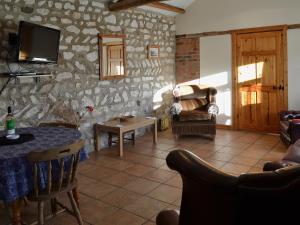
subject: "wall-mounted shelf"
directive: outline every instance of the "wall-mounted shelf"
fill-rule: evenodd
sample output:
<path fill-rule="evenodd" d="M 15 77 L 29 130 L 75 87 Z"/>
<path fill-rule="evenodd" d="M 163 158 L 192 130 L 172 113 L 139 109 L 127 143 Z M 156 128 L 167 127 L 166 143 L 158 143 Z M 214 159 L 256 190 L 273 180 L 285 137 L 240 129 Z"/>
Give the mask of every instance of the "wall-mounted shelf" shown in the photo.
<path fill-rule="evenodd" d="M 0 76 L 10 77 L 17 78 L 28 78 L 45 77 L 51 77 L 55 75 L 52 73 L 40 73 L 30 72 L 26 72 L 24 73 L 0 73 Z"/>
<path fill-rule="evenodd" d="M 13 79 L 17 82 L 19 79 L 26 78 L 34 78 L 35 82 L 38 83 L 42 77 L 52 77 L 55 75 L 51 72 L 44 73 L 28 72 L 19 72 L 15 73 L 0 73 L 0 76 L 8 78 L 7 82 L 4 84 L 0 91 L 0 96 L 4 90 L 12 79 Z"/>

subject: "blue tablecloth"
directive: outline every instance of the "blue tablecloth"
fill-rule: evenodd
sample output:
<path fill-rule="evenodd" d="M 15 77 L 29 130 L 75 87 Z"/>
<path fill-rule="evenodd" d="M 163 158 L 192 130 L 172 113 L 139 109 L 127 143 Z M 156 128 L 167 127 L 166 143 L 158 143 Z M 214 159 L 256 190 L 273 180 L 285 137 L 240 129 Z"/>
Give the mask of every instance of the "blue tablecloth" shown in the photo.
<path fill-rule="evenodd" d="M 8 203 L 25 196 L 33 189 L 32 166 L 29 162 L 26 157 L 29 152 L 36 151 L 44 151 L 50 148 L 54 148 L 70 144 L 81 138 L 81 133 L 77 130 L 60 127 L 31 127 L 29 128 L 25 128 L 17 129 L 17 133 L 21 134 L 24 133 L 29 133 L 34 135 L 34 140 L 21 144 L 0 146 L 0 199 Z M 80 153 L 80 161 L 87 160 L 88 155 L 84 148 Z M 0 136 L 4 136 L 4 133 L 0 131 Z"/>

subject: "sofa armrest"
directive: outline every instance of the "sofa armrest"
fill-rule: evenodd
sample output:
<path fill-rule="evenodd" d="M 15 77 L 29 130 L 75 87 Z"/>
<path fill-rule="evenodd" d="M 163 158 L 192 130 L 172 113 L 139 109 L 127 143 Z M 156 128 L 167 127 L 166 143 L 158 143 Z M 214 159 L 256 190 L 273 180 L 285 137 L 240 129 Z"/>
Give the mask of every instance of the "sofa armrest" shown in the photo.
<path fill-rule="evenodd" d="M 182 177 L 186 177 L 199 183 L 206 183 L 210 185 L 215 186 L 222 188 L 231 188 L 236 186 L 237 181 L 237 177 L 227 174 L 215 168 L 209 164 L 202 160 L 192 153 L 186 150 L 174 150 L 168 154 L 166 161 L 168 166 L 172 169 L 178 171 Z"/>
<path fill-rule="evenodd" d="M 286 120 L 284 117 L 290 114 L 294 114 L 292 115 L 296 114 L 300 114 L 300 111 L 292 110 L 287 110 L 285 111 L 281 111 L 280 114 L 280 120 Z"/>
<path fill-rule="evenodd" d="M 289 166 L 289 164 L 281 161 L 269 161 L 271 162 L 266 162 L 263 167 L 263 171 L 267 172 L 268 171 L 273 171 L 284 168 L 288 166 Z"/>
<path fill-rule="evenodd" d="M 159 225 L 179 225 L 179 212 L 174 210 L 165 210 L 161 212 L 160 212 L 156 218 L 156 224 Z"/>
<path fill-rule="evenodd" d="M 288 131 L 290 135 L 291 140 L 291 144 L 295 143 L 300 137 L 300 123 L 290 122 L 289 126 L 289 130 Z"/>

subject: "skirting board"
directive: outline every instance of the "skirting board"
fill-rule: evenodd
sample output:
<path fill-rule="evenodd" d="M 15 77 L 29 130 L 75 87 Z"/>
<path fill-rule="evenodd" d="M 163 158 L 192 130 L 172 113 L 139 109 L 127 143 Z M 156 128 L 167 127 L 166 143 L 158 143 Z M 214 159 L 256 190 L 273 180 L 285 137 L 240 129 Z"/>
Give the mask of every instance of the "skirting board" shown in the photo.
<path fill-rule="evenodd" d="M 217 124 L 216 127 L 218 129 L 232 130 L 234 128 L 230 125 Z"/>

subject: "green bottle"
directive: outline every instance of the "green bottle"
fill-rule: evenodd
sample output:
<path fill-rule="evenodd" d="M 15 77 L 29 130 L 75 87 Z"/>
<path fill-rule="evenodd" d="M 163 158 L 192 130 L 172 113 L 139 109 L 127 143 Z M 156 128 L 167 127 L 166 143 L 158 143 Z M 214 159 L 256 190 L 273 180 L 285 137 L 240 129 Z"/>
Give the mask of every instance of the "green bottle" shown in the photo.
<path fill-rule="evenodd" d="M 6 122 L 5 121 L 7 135 L 13 135 L 15 134 L 16 122 L 12 112 L 12 110 L 10 106 L 8 108 L 8 113 L 5 120 Z"/>

